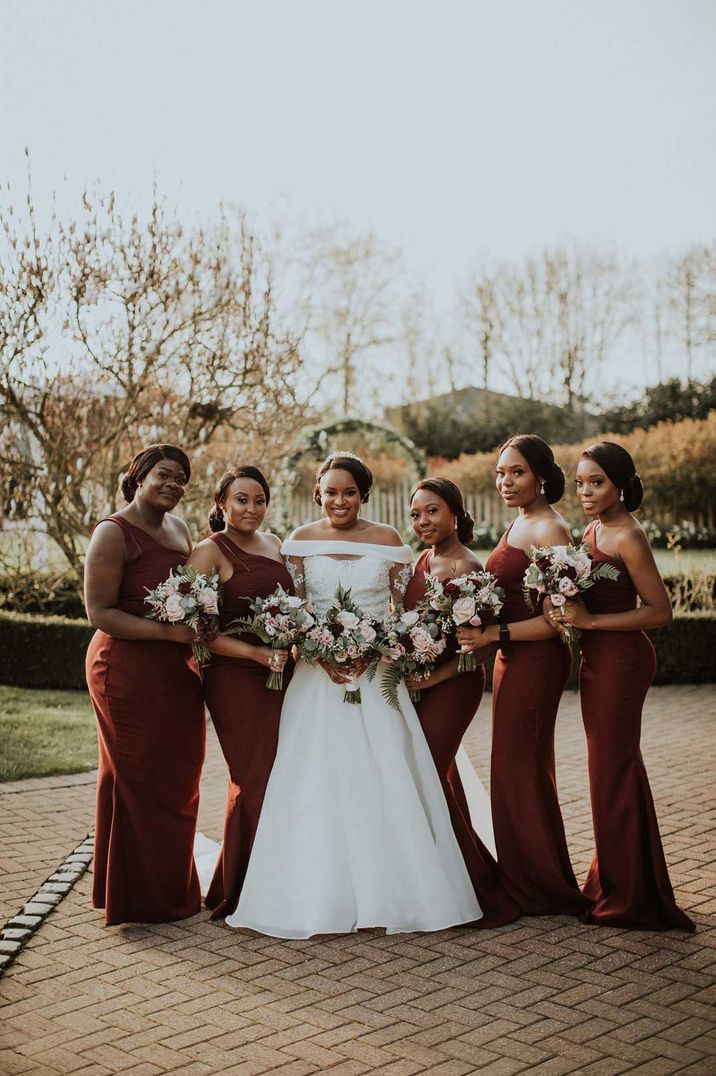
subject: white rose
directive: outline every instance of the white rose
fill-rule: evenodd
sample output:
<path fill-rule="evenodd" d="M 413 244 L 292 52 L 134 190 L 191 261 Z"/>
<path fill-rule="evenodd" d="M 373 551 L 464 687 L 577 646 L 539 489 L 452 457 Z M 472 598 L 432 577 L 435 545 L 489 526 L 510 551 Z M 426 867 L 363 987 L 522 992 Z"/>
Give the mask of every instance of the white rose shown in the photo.
<path fill-rule="evenodd" d="M 206 613 L 211 614 L 218 614 L 218 606 L 216 593 L 211 587 L 201 588 L 198 597 L 199 601 Z"/>
<path fill-rule="evenodd" d="M 561 594 L 554 594 L 550 595 L 552 603 L 555 607 L 560 607 L 566 603 L 566 599 L 565 595 Z"/>
<path fill-rule="evenodd" d="M 376 632 L 372 626 L 368 621 L 361 621 L 359 625 L 359 633 L 363 640 L 368 643 L 372 643 L 376 637 Z"/>
<path fill-rule="evenodd" d="M 297 596 L 289 595 L 283 599 L 283 604 L 290 608 L 299 608 L 303 603 L 303 599 Z"/>
<path fill-rule="evenodd" d="M 410 611 L 404 612 L 401 618 L 403 624 L 408 628 L 409 628 L 416 624 L 419 619 L 419 614 L 415 609 Z"/>
<path fill-rule="evenodd" d="M 474 616 L 476 611 L 475 602 L 473 598 L 468 596 L 460 597 L 454 604 L 452 615 L 455 625 L 461 625 L 467 623 Z"/>
<path fill-rule="evenodd" d="M 433 647 L 433 640 L 430 634 L 423 627 L 416 627 L 411 634 L 411 638 L 414 649 L 418 653 L 426 653 Z"/>
<path fill-rule="evenodd" d="M 177 593 L 169 596 L 166 601 L 165 606 L 165 615 L 167 620 L 171 622 L 178 622 L 182 620 L 184 615 L 184 609 L 182 605 L 181 596 Z"/>
<path fill-rule="evenodd" d="M 343 610 L 337 614 L 336 619 L 344 628 L 351 630 L 357 627 L 360 622 L 358 616 L 346 610 Z"/>
<path fill-rule="evenodd" d="M 559 589 L 562 594 L 569 597 L 576 595 L 578 592 L 578 588 L 573 581 L 568 578 L 562 578 L 559 583 Z"/>

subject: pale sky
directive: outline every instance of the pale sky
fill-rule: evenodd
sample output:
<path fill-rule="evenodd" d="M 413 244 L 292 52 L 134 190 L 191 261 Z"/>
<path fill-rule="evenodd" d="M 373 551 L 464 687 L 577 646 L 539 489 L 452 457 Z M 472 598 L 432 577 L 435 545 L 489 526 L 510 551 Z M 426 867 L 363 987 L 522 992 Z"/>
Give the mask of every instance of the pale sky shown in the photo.
<path fill-rule="evenodd" d="M 241 203 L 264 218 L 282 198 L 294 217 L 317 222 L 340 220 L 405 248 L 408 268 L 428 284 L 439 306 L 450 299 L 454 283 L 482 255 L 518 258 L 532 248 L 566 239 L 616 242 L 623 253 L 645 258 L 691 242 L 713 240 L 716 232 L 716 2 L 704 0 L 204 0 L 0 0 L 0 149 L 3 178 L 22 191 L 25 144 L 31 151 L 34 191 L 41 201 L 57 188 L 68 199 L 96 178 L 141 203 L 155 174 L 185 213 L 208 213 L 219 200 Z"/>

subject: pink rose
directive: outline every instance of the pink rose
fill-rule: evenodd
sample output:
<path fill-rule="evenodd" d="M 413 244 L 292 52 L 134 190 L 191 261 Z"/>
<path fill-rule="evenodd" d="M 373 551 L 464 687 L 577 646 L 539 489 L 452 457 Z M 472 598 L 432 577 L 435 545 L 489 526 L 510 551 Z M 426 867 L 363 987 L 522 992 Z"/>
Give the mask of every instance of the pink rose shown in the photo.
<path fill-rule="evenodd" d="M 433 640 L 429 632 L 425 629 L 421 627 L 415 627 L 411 633 L 411 638 L 414 649 L 417 653 L 427 653 L 433 645 Z"/>
<path fill-rule="evenodd" d="M 198 599 L 204 610 L 207 614 L 214 615 L 218 614 L 218 607 L 216 591 L 209 587 L 204 587 L 199 592 Z"/>
<path fill-rule="evenodd" d="M 174 623 L 181 621 L 184 616 L 184 609 L 181 603 L 181 595 L 177 593 L 168 596 L 165 605 L 165 616 L 168 621 Z"/>
<path fill-rule="evenodd" d="M 469 596 L 465 596 L 458 599 L 453 605 L 452 618 L 456 625 L 461 625 L 469 622 L 476 612 L 475 602 L 473 597 Z"/>

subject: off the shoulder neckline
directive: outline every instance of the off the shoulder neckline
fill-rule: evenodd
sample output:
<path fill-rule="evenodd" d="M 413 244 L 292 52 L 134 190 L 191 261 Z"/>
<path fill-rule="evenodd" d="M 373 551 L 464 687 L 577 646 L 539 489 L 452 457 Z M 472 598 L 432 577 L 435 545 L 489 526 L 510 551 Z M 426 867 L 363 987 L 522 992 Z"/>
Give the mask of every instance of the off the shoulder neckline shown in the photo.
<path fill-rule="evenodd" d="M 282 545 L 281 551 L 284 555 L 302 557 L 325 556 L 332 556 L 338 554 L 349 555 L 358 558 L 369 556 L 376 556 L 394 562 L 407 564 L 412 563 L 413 553 L 408 545 L 392 546 L 375 543 L 366 543 L 337 540 L 285 540 Z"/>

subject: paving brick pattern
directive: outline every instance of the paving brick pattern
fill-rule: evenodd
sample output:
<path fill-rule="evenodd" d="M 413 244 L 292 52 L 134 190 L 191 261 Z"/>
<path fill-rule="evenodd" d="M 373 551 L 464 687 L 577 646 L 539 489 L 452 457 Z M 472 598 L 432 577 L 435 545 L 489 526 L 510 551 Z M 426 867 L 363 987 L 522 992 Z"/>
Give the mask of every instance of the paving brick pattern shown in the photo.
<path fill-rule="evenodd" d="M 586 927 L 567 918 L 524 919 L 492 933 L 460 928 L 433 934 L 384 937 L 378 930 L 302 941 L 279 941 L 211 924 L 204 915 L 180 924 L 106 929 L 89 905 L 90 877 L 86 876 L 48 919 L 0 981 L 0 1073 L 88 1074 L 277 1074 L 295 1076 L 323 1071 L 348 1076 L 380 1071 L 388 1076 L 537 1073 L 549 1076 L 578 1073 L 600 1076 L 621 1073 L 716 1073 L 716 914 L 715 689 L 698 686 L 658 688 L 649 693 L 643 745 L 673 879 L 683 906 L 695 917 L 700 932 L 693 936 Z M 61 787 L 0 787 L 3 849 L 10 867 L 2 905 L 12 914 L 91 826 L 92 786 L 70 778 Z M 586 789 L 584 743 L 576 695 L 566 695 L 560 713 L 558 743 L 559 786 L 575 868 L 583 876 L 591 854 L 591 830 Z M 217 836 L 223 805 L 224 764 L 211 737 L 200 823 L 206 833 Z M 484 779 L 488 759 L 488 699 L 468 734 L 466 745 Z"/>

